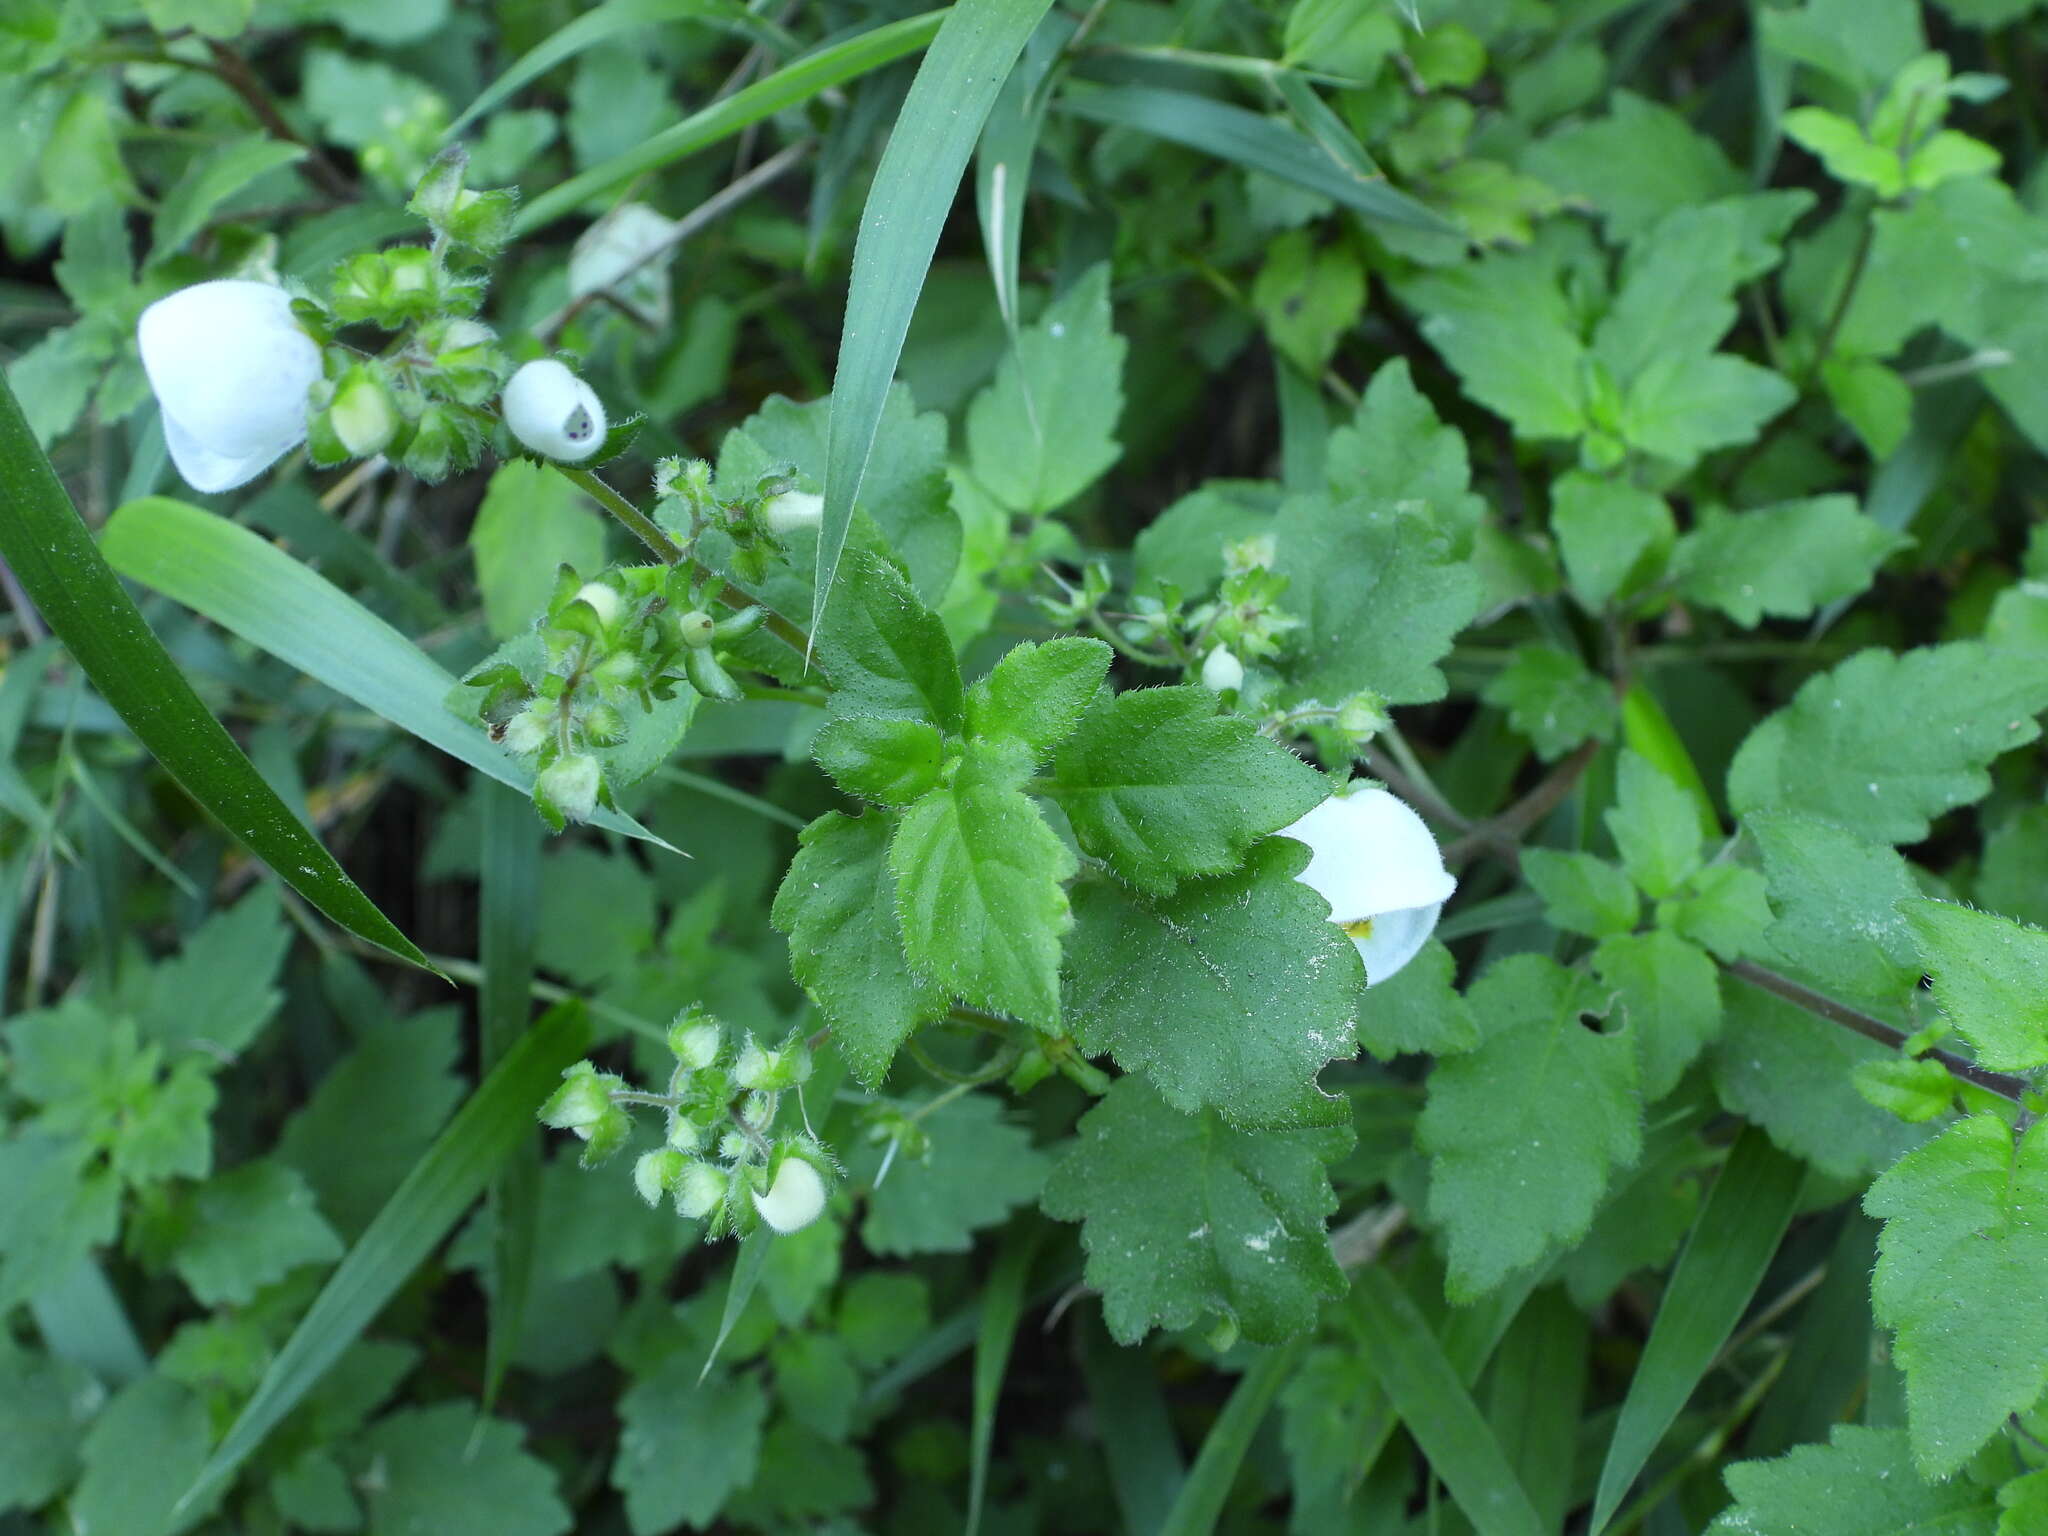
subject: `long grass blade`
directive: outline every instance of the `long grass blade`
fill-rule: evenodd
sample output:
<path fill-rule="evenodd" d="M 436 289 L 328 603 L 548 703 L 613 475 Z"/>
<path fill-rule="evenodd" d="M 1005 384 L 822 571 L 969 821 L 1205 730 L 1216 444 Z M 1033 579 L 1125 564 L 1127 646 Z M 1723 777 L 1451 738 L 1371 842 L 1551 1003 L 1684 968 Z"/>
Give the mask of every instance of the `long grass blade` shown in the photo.
<path fill-rule="evenodd" d="M 1480 1536 L 1543 1536 L 1544 1526 L 1506 1455 L 1418 1306 L 1393 1276 L 1377 1265 L 1361 1270 L 1354 1281 L 1354 1315 L 1365 1343 L 1364 1361 L 1376 1373 L 1401 1418 L 1461 1510 Z"/>
<path fill-rule="evenodd" d="M 531 1130 L 536 1110 L 563 1069 L 582 1054 L 590 1037 L 586 1011 L 573 1001 L 553 1008 L 489 1074 L 407 1176 L 335 1271 L 178 1507 L 188 1510 L 230 1475 L 322 1377 L 479 1196 L 503 1159 Z"/>
<path fill-rule="evenodd" d="M 994 101 L 1026 42 L 1049 8 L 1050 0 L 960 0 L 949 10 L 917 72 L 872 183 L 858 232 L 834 385 L 828 433 L 823 513 L 810 627 L 814 640 L 819 631 L 894 372 L 948 210 Z"/>
<path fill-rule="evenodd" d="M 983 1291 L 983 1304 L 974 1357 L 970 1446 L 970 1496 L 966 1536 L 976 1536 L 984 1506 L 997 1403 L 1023 1311 L 1031 1267 L 1044 1234 L 1043 1226 L 1028 1222 L 1011 1228 L 999 1251 Z"/>
<path fill-rule="evenodd" d="M 1309 1340 L 1306 1334 L 1262 1354 L 1242 1376 L 1205 1440 L 1185 1483 L 1160 1530 L 1160 1536 L 1206 1536 L 1214 1530 L 1252 1442 L 1278 1394 L 1305 1354 Z"/>
<path fill-rule="evenodd" d="M 169 498 L 151 497 L 119 507 L 104 531 L 101 547 L 116 570 L 165 594 L 485 775 L 530 795 L 534 772 L 453 713 L 445 703 L 457 681 L 405 636 L 315 572 L 247 529 L 209 512 Z M 669 847 L 623 813 L 601 810 L 591 819 L 598 825 Z"/>
<path fill-rule="evenodd" d="M 1782 1371 L 1744 1435 L 1744 1455 L 1760 1459 L 1780 1455 L 1800 1444 L 1825 1440 L 1863 1391 L 1870 1369 L 1873 1321 L 1869 1289 L 1880 1225 L 1851 1204 L 1844 1208 L 1842 1227 L 1829 1257 L 1823 1281 L 1806 1305 Z"/>
<path fill-rule="evenodd" d="M 1434 211 L 1379 179 L 1361 175 L 1339 163 L 1317 143 L 1286 125 L 1242 108 L 1190 93 L 1146 86 L 1071 85 L 1056 104 L 1061 110 L 1101 123 L 1135 129 L 1255 169 L 1319 193 L 1371 219 L 1438 234 L 1458 236 L 1463 232 Z"/>
<path fill-rule="evenodd" d="M 595 165 L 524 204 L 514 222 L 514 236 L 531 233 L 592 199 L 718 142 L 774 114 L 803 103 L 831 87 L 884 66 L 928 45 L 951 13 L 940 9 L 880 26 L 813 53 L 682 120 L 631 149 Z"/>
<path fill-rule="evenodd" d="M 1103 1427 L 1102 1445 L 1124 1530 L 1134 1533 L 1162 1530 L 1186 1480 L 1187 1469 L 1160 1387 L 1153 1358 L 1143 1350 L 1117 1347 L 1096 1317 L 1082 1326 L 1079 1360 L 1096 1422 Z"/>
<path fill-rule="evenodd" d="M 1017 302 L 1022 212 L 1047 104 L 1050 73 L 1076 23 L 1056 11 L 1045 18 L 1031 36 L 992 109 L 976 154 L 976 203 L 998 308 L 1014 344 L 1019 322 Z"/>
<path fill-rule="evenodd" d="M 112 709 L 186 792 L 314 906 L 350 933 L 415 964 L 427 966 L 424 955 L 370 900 L 265 781 L 200 699 L 137 609 L 77 513 L 27 423 L 10 386 L 0 378 L 0 550 L 28 596 Z"/>
<path fill-rule="evenodd" d="M 1750 1125 L 1738 1137 L 1697 1221 L 1666 1290 L 1642 1358 L 1625 1399 L 1600 1479 L 1589 1532 L 1598 1536 L 1725 1343 L 1751 1299 L 1794 1211 L 1804 1172 L 1802 1164 L 1778 1150 L 1763 1132 Z"/>

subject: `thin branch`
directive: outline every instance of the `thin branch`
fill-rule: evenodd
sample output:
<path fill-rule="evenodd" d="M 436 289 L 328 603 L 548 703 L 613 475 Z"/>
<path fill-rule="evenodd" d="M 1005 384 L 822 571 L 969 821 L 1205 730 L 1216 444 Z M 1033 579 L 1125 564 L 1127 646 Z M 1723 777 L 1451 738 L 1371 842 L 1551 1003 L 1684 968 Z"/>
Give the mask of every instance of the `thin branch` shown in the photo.
<path fill-rule="evenodd" d="M 1362 1268 L 1376 1261 L 1386 1246 L 1408 1223 L 1409 1213 L 1403 1204 L 1396 1203 L 1370 1208 L 1330 1233 L 1330 1244 L 1339 1267 L 1347 1272 Z"/>
<path fill-rule="evenodd" d="M 1839 1002 L 1778 973 L 1748 961 L 1734 961 L 1724 966 L 1729 973 L 1805 1010 L 1890 1047 L 1898 1047 L 1911 1037 L 1891 1024 Z M 1985 1069 L 1950 1052 L 1938 1049 L 1925 1052 L 1957 1077 L 2016 1103 L 2023 1103 L 2032 1086 L 2024 1078 Z"/>
<path fill-rule="evenodd" d="M 307 169 L 327 193 L 343 201 L 355 201 L 359 193 L 351 179 L 334 164 L 320 147 L 303 137 L 289 124 L 271 96 L 245 60 L 223 42 L 208 37 L 205 41 L 212 59 L 211 72 L 241 98 L 270 136 L 308 149 Z"/>
<path fill-rule="evenodd" d="M 1530 830 L 1566 798 L 1599 751 L 1600 743 L 1590 739 L 1552 769 L 1550 773 L 1522 798 L 1499 815 L 1477 824 L 1469 833 L 1444 849 L 1445 864 L 1458 865 L 1482 850 L 1494 852 L 1512 866 L 1519 866 L 1519 846 Z"/>

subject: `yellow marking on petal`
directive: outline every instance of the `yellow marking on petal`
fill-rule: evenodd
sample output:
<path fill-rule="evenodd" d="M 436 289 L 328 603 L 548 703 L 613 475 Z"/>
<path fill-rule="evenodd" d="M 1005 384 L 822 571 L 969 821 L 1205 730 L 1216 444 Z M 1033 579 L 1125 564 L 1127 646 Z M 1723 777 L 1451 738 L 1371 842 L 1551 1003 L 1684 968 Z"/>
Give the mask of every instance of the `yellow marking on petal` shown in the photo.
<path fill-rule="evenodd" d="M 1374 919 L 1366 918 L 1340 925 L 1344 932 L 1353 939 L 1367 939 L 1371 937 Z"/>

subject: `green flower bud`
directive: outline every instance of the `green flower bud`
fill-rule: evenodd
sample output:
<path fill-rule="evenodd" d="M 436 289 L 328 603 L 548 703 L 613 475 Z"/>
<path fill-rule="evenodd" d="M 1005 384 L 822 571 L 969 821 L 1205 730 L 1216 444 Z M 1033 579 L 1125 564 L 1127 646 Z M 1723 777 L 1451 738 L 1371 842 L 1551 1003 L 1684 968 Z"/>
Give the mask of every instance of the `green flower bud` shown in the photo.
<path fill-rule="evenodd" d="M 598 703 L 591 706 L 583 716 L 582 727 L 585 738 L 591 745 L 608 748 L 618 746 L 626 740 L 628 733 L 627 721 L 621 711 L 609 704 Z"/>
<path fill-rule="evenodd" d="M 384 451 L 396 434 L 400 420 L 395 400 L 375 364 L 357 362 L 337 383 L 328 414 L 336 438 L 351 457 L 367 458 Z"/>
<path fill-rule="evenodd" d="M 538 751 L 550 739 L 555 725 L 557 710 L 552 703 L 537 701 L 520 711 L 505 724 L 499 743 L 515 755 L 526 756 Z"/>
<path fill-rule="evenodd" d="M 693 610 L 679 616 L 677 623 L 678 632 L 685 646 L 701 649 L 710 646 L 716 637 L 717 623 L 711 615 L 701 610 Z"/>
<path fill-rule="evenodd" d="M 669 1049 L 681 1065 L 693 1071 L 708 1068 L 717 1058 L 723 1044 L 721 1027 L 715 1022 L 701 1019 L 692 1011 L 679 1018 L 670 1028 L 668 1036 Z"/>
<path fill-rule="evenodd" d="M 733 1069 L 733 1080 L 742 1087 L 756 1089 L 766 1086 L 768 1076 L 778 1064 L 774 1055 L 749 1036 Z"/>
<path fill-rule="evenodd" d="M 828 1190 L 824 1175 L 816 1164 L 792 1148 L 782 1154 L 764 1191 L 750 1191 L 755 1211 L 768 1226 L 778 1233 L 789 1234 L 808 1226 L 824 1211 Z"/>
<path fill-rule="evenodd" d="M 533 793 L 536 805 L 557 829 L 566 821 L 587 822 L 595 810 L 602 781 L 602 770 L 596 758 L 586 753 L 561 756 L 537 776 Z"/>
<path fill-rule="evenodd" d="M 657 1205 L 666 1194 L 673 1189 L 687 1164 L 682 1152 L 670 1147 L 644 1154 L 636 1161 L 633 1175 L 636 1192 L 651 1207 Z"/>
<path fill-rule="evenodd" d="M 729 1186 L 728 1174 L 705 1162 L 693 1161 L 687 1163 L 673 1184 L 675 1207 L 686 1218 L 700 1219 L 711 1214 L 725 1200 Z"/>

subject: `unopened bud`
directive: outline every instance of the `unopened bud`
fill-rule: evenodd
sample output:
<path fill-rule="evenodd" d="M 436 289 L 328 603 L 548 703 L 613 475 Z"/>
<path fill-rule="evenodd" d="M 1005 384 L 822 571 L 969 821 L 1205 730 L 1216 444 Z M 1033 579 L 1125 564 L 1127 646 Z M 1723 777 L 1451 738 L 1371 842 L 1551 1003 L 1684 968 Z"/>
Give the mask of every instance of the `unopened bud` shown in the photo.
<path fill-rule="evenodd" d="M 687 1014 L 671 1026 L 668 1035 L 669 1049 L 681 1065 L 694 1071 L 708 1067 L 716 1060 L 722 1045 L 722 1033 L 719 1025 L 714 1022 L 698 1020 Z"/>
<path fill-rule="evenodd" d="M 645 1153 L 636 1162 L 633 1175 L 636 1192 L 650 1207 L 656 1205 L 674 1187 L 685 1169 L 686 1162 L 682 1152 L 669 1148 Z"/>
<path fill-rule="evenodd" d="M 537 751 L 545 744 L 553 727 L 556 708 L 551 702 L 537 702 L 514 716 L 505 726 L 500 742 L 512 753 L 524 756 Z"/>
<path fill-rule="evenodd" d="M 623 607 L 623 601 L 616 588 L 601 582 L 589 582 L 580 587 L 575 594 L 574 600 L 583 602 L 595 612 L 601 625 L 608 629 L 616 623 Z"/>
<path fill-rule="evenodd" d="M 749 1037 L 733 1069 L 733 1078 L 740 1086 L 751 1089 L 765 1088 L 777 1062 L 776 1054 L 765 1049 L 757 1042 Z"/>
<path fill-rule="evenodd" d="M 763 515 L 768 527 L 780 536 L 800 530 L 819 527 L 824 504 L 823 496 L 812 493 L 793 490 L 785 492 L 769 501 L 763 509 Z"/>
<path fill-rule="evenodd" d="M 717 625 L 711 615 L 701 610 L 693 610 L 680 616 L 677 621 L 678 630 L 685 645 L 695 649 L 707 647 L 712 643 Z"/>
<path fill-rule="evenodd" d="M 693 1161 L 687 1163 L 673 1184 L 675 1204 L 679 1213 L 687 1218 L 700 1219 L 712 1213 L 726 1197 L 729 1180 L 723 1171 L 705 1162 Z"/>
<path fill-rule="evenodd" d="M 330 425 L 343 448 L 352 456 L 364 459 L 380 452 L 391 443 L 398 426 L 398 416 L 391 394 L 376 370 L 364 363 L 352 366 L 337 384 L 329 414 Z"/>
<path fill-rule="evenodd" d="M 766 1192 L 752 1191 L 751 1196 L 755 1210 L 766 1224 L 778 1233 L 792 1233 L 810 1225 L 823 1211 L 827 1194 L 824 1180 L 816 1166 L 799 1154 L 789 1153 L 784 1156 Z"/>
<path fill-rule="evenodd" d="M 587 821 L 595 811 L 602 769 L 594 756 L 584 753 L 560 757 L 537 777 L 534 792 L 536 802 L 565 820 L 578 822 Z"/>
<path fill-rule="evenodd" d="M 516 372 L 501 394 L 505 425 L 524 446 L 546 457 L 573 463 L 588 459 L 605 440 L 606 414 L 594 391 L 562 363 L 551 358 L 528 362 Z"/>
<path fill-rule="evenodd" d="M 1245 674 L 1244 666 L 1228 648 L 1219 646 L 1209 652 L 1202 666 L 1201 677 L 1203 685 L 1211 691 L 1219 694 L 1238 690 L 1242 685 Z"/>

